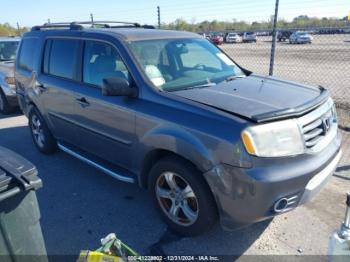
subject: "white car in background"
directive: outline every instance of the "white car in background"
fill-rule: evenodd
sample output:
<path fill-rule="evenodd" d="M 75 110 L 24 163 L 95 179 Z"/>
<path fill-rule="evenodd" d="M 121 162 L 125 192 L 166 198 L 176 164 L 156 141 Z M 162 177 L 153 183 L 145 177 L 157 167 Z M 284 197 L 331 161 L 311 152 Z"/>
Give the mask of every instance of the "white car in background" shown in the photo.
<path fill-rule="evenodd" d="M 235 33 L 228 33 L 225 39 L 225 42 L 228 43 L 235 43 L 242 42 L 242 37 L 238 35 L 240 34 Z"/>
<path fill-rule="evenodd" d="M 289 38 L 290 45 L 291 44 L 307 44 L 305 43 L 311 44 L 313 40 L 313 37 L 309 34 L 306 32 L 295 31 Z"/>
<path fill-rule="evenodd" d="M 254 42 L 256 43 L 257 41 L 257 36 L 255 32 L 245 32 L 243 35 L 242 41 L 245 43 Z"/>

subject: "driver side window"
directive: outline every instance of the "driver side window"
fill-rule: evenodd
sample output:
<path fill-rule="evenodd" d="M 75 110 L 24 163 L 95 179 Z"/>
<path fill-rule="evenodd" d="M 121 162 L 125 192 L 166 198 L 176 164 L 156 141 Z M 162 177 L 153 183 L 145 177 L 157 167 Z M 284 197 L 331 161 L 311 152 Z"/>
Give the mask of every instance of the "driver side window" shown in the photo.
<path fill-rule="evenodd" d="M 105 43 L 94 41 L 86 41 L 84 51 L 83 74 L 83 82 L 91 84 L 101 87 L 103 79 L 113 77 L 120 77 L 129 80 L 129 73 L 125 65 L 117 51 L 110 45 Z"/>

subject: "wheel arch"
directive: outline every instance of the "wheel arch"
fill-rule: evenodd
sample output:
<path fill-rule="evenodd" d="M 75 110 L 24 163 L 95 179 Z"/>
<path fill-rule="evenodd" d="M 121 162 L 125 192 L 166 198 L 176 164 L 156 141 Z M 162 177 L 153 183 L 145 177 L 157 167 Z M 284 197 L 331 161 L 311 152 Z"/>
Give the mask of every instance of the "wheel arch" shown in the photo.
<path fill-rule="evenodd" d="M 147 135 L 141 140 L 141 144 L 146 146 L 147 149 L 145 154 L 141 154 L 145 157 L 138 160 L 139 171 L 139 180 L 140 186 L 146 188 L 147 186 L 148 176 L 149 172 L 156 162 L 162 158 L 168 156 L 176 156 L 190 163 L 198 170 L 203 173 L 211 169 L 214 165 L 214 160 L 208 148 L 197 138 L 193 135 L 183 130 L 171 128 L 173 129 L 161 129 L 152 131 L 151 133 Z"/>

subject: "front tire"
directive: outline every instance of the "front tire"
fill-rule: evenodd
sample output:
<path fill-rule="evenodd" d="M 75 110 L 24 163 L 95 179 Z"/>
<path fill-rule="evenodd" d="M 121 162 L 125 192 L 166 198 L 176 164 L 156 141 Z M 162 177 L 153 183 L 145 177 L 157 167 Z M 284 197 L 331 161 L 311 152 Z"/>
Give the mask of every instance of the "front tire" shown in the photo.
<path fill-rule="evenodd" d="M 51 154 L 57 151 L 57 144 L 55 139 L 52 135 L 44 119 L 41 115 L 37 108 L 34 107 L 30 110 L 29 115 L 29 125 L 31 133 L 32 138 L 35 145 L 39 151 L 45 154 Z"/>
<path fill-rule="evenodd" d="M 151 170 L 149 178 L 149 187 L 154 201 L 160 212 L 162 217 L 168 225 L 170 229 L 180 235 L 187 236 L 192 236 L 200 234 L 209 230 L 217 222 L 217 210 L 215 202 L 208 185 L 197 169 L 190 163 L 178 157 L 172 156 L 170 157 L 165 157 L 155 164 Z"/>

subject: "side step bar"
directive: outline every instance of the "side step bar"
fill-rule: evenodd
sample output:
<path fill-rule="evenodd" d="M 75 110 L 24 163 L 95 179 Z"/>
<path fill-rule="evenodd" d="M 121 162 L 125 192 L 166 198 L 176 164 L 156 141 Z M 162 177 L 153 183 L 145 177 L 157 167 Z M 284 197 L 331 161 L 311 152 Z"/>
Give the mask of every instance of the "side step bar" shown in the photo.
<path fill-rule="evenodd" d="M 80 160 L 92 166 L 109 175 L 121 181 L 129 183 L 135 183 L 135 179 L 128 177 L 123 176 L 118 174 L 107 168 L 79 154 L 60 144 L 58 144 L 59 149 Z"/>

